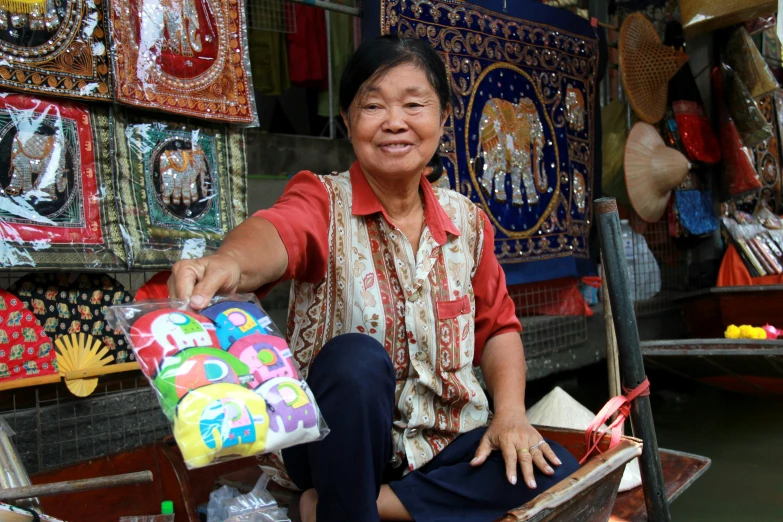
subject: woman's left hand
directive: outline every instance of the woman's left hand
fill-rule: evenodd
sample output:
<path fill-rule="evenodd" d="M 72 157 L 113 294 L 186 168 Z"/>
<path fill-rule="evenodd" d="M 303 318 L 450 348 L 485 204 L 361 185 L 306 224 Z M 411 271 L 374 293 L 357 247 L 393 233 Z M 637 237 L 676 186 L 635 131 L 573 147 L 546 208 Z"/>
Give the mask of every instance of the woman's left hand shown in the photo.
<path fill-rule="evenodd" d="M 533 464 L 542 472 L 551 476 L 554 472 L 549 463 L 559 466 L 561 463 L 549 445 L 527 419 L 524 411 L 505 411 L 497 412 L 481 441 L 473 459 L 470 465 L 477 466 L 482 465 L 493 450 L 501 450 L 505 462 L 507 478 L 511 484 L 517 484 L 517 464 L 521 467 L 523 478 L 528 487 L 532 489 L 536 489 L 536 483 L 534 479 Z"/>

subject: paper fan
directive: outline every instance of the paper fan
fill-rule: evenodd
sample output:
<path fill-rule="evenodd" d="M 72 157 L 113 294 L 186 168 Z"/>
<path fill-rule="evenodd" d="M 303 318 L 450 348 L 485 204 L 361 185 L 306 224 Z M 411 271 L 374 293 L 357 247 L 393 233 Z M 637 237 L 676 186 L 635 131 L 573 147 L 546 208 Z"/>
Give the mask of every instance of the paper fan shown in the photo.
<path fill-rule="evenodd" d="M 80 333 L 61 337 L 55 341 L 58 365 L 61 376 L 65 376 L 66 372 L 109 365 L 115 358 L 107 353 L 110 351 L 91 335 Z M 97 386 L 98 377 L 84 379 L 66 380 L 66 385 L 73 394 L 80 397 L 85 397 L 91 394 Z"/>

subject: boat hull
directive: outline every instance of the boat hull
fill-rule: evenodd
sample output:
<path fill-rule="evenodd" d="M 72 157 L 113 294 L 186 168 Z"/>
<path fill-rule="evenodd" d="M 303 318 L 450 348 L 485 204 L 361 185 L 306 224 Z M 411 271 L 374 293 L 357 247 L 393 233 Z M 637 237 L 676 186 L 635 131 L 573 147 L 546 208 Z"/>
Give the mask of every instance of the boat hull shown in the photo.
<path fill-rule="evenodd" d="M 780 327 L 783 320 L 783 285 L 769 285 L 767 286 L 723 287 L 710 288 L 682 296 L 676 301 L 681 306 L 690 338 L 723 338 L 725 329 L 731 324 L 761 326 L 768 323 Z"/>
<path fill-rule="evenodd" d="M 783 341 L 771 340 L 695 339 L 683 340 L 649 341 L 641 343 L 642 352 L 649 367 L 661 369 L 731 391 L 759 395 L 783 395 Z"/>

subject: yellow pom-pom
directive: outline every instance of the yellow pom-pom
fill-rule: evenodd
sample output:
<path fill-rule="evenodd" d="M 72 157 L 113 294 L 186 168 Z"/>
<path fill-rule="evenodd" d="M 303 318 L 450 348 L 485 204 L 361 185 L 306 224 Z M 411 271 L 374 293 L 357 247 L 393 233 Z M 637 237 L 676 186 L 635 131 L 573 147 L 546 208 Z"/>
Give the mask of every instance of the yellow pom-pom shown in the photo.
<path fill-rule="evenodd" d="M 732 339 L 736 339 L 740 338 L 740 328 L 735 325 L 729 325 L 726 330 L 724 336 L 725 334 L 725 338 Z"/>
<path fill-rule="evenodd" d="M 763 328 L 757 327 L 755 328 L 754 329 L 754 335 L 755 333 L 754 339 L 763 340 L 767 338 L 766 333 L 766 332 Z"/>
<path fill-rule="evenodd" d="M 740 338 L 745 339 L 753 339 L 754 337 L 754 329 L 752 326 L 748 325 L 741 325 L 740 328 Z"/>

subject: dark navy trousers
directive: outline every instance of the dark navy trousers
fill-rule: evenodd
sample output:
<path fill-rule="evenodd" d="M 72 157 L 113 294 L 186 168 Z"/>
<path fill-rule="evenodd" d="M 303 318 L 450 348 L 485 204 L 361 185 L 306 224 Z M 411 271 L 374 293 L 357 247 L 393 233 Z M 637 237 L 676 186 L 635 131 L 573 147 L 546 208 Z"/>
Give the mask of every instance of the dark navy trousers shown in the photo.
<path fill-rule="evenodd" d="M 469 466 L 486 428 L 476 429 L 459 437 L 424 467 L 403 477 L 401 469 L 392 469 L 389 461 L 392 453 L 391 436 L 395 396 L 395 376 L 390 358 L 381 344 L 365 334 L 345 334 L 326 343 L 312 364 L 307 381 L 331 432 L 324 440 L 287 449 L 282 452 L 288 474 L 301 490 L 315 488 L 318 493 L 317 522 L 374 522 L 379 520 L 376 501 L 382 484 L 388 483 L 416 522 L 466 521 L 471 522 L 492 522 L 507 511 L 520 506 L 574 472 L 579 466 L 574 457 L 555 442 L 548 441 L 563 465 L 554 467 L 555 475 L 547 476 L 535 469 L 536 489 L 531 491 L 521 478 L 514 487 L 505 478 L 505 465 L 500 451 L 494 451 L 481 467 Z"/>

